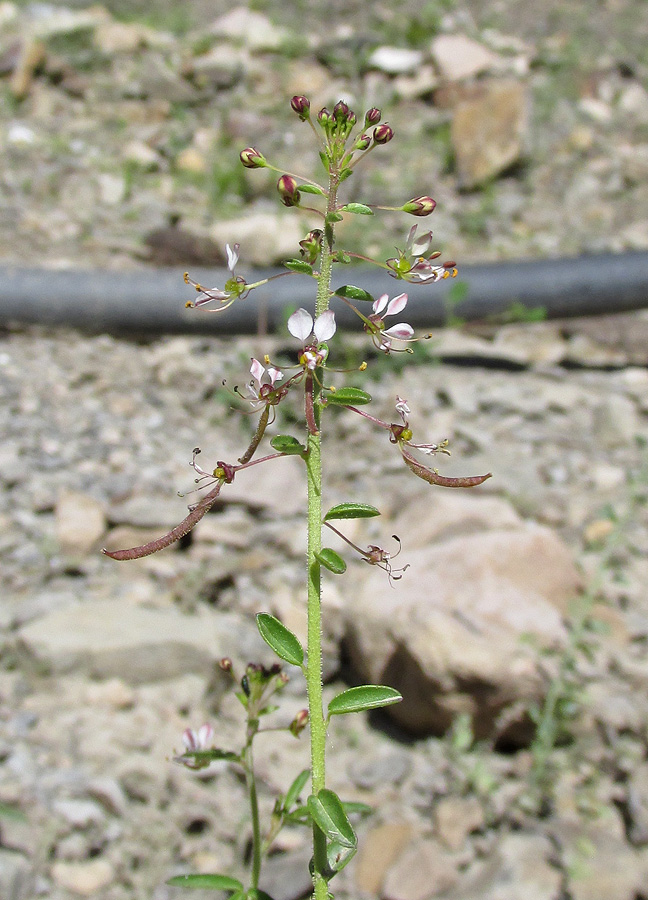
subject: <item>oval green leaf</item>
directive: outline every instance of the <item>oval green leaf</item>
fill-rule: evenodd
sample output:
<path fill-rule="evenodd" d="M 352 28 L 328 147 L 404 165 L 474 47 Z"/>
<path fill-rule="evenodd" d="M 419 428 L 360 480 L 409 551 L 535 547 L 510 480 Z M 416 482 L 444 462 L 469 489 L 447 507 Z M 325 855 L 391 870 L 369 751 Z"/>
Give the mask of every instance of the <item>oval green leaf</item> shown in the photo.
<path fill-rule="evenodd" d="M 284 267 L 291 271 L 303 274 L 312 275 L 313 273 L 313 269 L 311 265 L 302 260 L 292 259 L 284 262 Z"/>
<path fill-rule="evenodd" d="M 357 838 L 350 822 L 344 810 L 342 803 L 337 795 L 329 789 L 321 789 L 317 795 L 311 795 L 308 800 L 307 805 L 313 820 L 329 840 L 338 842 L 345 847 L 357 847 Z"/>
<path fill-rule="evenodd" d="M 343 574 L 346 570 L 347 566 L 344 560 L 337 552 L 330 548 L 324 548 L 314 554 L 323 567 L 335 574 Z"/>
<path fill-rule="evenodd" d="M 345 690 L 332 699 L 328 708 L 328 715 L 346 714 L 379 708 L 399 702 L 402 698 L 401 694 L 396 690 L 388 686 L 364 685 Z"/>
<path fill-rule="evenodd" d="M 332 873 L 330 877 L 339 872 L 349 863 L 357 851 L 357 847 L 345 847 L 338 841 L 332 841 L 327 843 L 327 859 L 329 870 Z"/>
<path fill-rule="evenodd" d="M 325 223 L 328 225 L 342 221 L 344 217 L 340 213 L 336 212 L 331 212 L 326 215 L 325 219 Z"/>
<path fill-rule="evenodd" d="M 380 511 L 374 507 L 368 504 L 350 502 L 346 502 L 332 507 L 325 515 L 323 521 L 363 518 L 367 518 L 380 515 Z"/>
<path fill-rule="evenodd" d="M 212 748 L 205 750 L 191 751 L 187 751 L 180 756 L 174 757 L 174 761 L 196 770 L 208 767 L 211 762 L 221 760 L 240 763 L 241 759 L 239 755 L 230 751 L 225 751 L 218 748 Z"/>
<path fill-rule="evenodd" d="M 347 212 L 358 215 L 375 215 L 372 209 L 364 204 L 355 202 L 352 202 L 345 205 L 340 208 L 340 212 Z"/>
<path fill-rule="evenodd" d="M 283 803 L 284 810 L 288 810 L 294 805 L 310 776 L 310 769 L 304 769 L 295 779 L 287 791 Z"/>
<path fill-rule="evenodd" d="M 258 629 L 263 639 L 281 659 L 293 665 L 302 666 L 304 658 L 304 651 L 298 639 L 291 631 L 272 615 L 261 613 L 256 616 Z"/>
<path fill-rule="evenodd" d="M 374 298 L 370 293 L 363 289 L 354 285 L 345 285 L 334 290 L 334 294 L 340 297 L 351 300 L 358 301 L 374 302 Z"/>
<path fill-rule="evenodd" d="M 299 191 L 308 194 L 312 194 L 316 195 L 325 196 L 325 192 L 318 186 L 313 184 L 300 184 L 298 188 Z"/>
<path fill-rule="evenodd" d="M 301 455 L 306 452 L 306 448 L 294 437 L 290 435 L 275 435 L 270 441 L 271 446 L 278 452 L 284 453 L 288 455 Z"/>
<path fill-rule="evenodd" d="M 341 387 L 327 394 L 327 405 L 333 404 L 351 406 L 365 405 L 371 402 L 371 395 L 361 389 L 353 387 Z"/>
<path fill-rule="evenodd" d="M 231 891 L 243 891 L 243 884 L 238 880 L 228 876 L 216 874 L 192 874 L 173 877 L 166 882 L 168 885 L 181 887 Z"/>

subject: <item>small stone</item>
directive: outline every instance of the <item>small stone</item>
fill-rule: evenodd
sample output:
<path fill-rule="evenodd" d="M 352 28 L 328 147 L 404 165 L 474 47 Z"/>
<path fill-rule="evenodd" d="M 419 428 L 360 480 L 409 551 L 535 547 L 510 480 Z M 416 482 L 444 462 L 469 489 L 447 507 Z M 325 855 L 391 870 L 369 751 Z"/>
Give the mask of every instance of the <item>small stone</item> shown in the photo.
<path fill-rule="evenodd" d="M 482 829 L 485 823 L 484 811 L 478 799 L 474 797 L 463 798 L 450 796 L 439 800 L 435 810 L 436 833 L 442 844 L 452 851 L 457 851 L 461 850 L 469 834 Z"/>
<path fill-rule="evenodd" d="M 247 47 L 251 50 L 257 52 L 278 50 L 287 35 L 285 29 L 275 26 L 269 18 L 261 13 L 253 11 L 243 6 L 239 6 L 230 10 L 229 12 L 215 20 L 207 31 L 221 38 L 226 37 Z"/>
<path fill-rule="evenodd" d="M 638 418 L 634 402 L 626 396 L 612 396 L 603 400 L 595 407 L 593 415 L 593 428 L 600 446 L 610 449 L 626 446 L 634 440 L 639 428 Z"/>
<path fill-rule="evenodd" d="M 0 897 L 12 900 L 30 900 L 34 895 L 34 870 L 33 863 L 21 853 L 2 847 L 0 851 Z M 3 828 L 3 839 L 5 837 Z"/>
<path fill-rule="evenodd" d="M 430 47 L 431 53 L 443 77 L 450 81 L 462 80 L 501 66 L 501 58 L 481 44 L 461 34 L 440 35 L 433 40 Z"/>
<path fill-rule="evenodd" d="M 361 842 L 357 859 L 354 864 L 354 876 L 356 885 L 359 890 L 375 895 L 380 891 L 386 873 L 412 838 L 414 832 L 413 825 L 406 823 L 386 823 L 371 829 Z"/>
<path fill-rule="evenodd" d="M 611 519 L 606 518 L 597 519 L 589 523 L 586 527 L 583 534 L 583 538 L 586 545 L 591 546 L 603 543 L 610 535 L 614 531 L 615 526 Z"/>
<path fill-rule="evenodd" d="M 296 247 L 303 236 L 303 226 L 296 217 L 279 213 L 253 212 L 252 214 L 235 220 L 226 220 L 214 225 L 209 234 L 220 246 L 235 239 L 241 246 L 241 263 L 247 265 L 270 265 L 294 256 Z M 264 477 L 263 481 L 268 485 L 268 479 Z"/>
<path fill-rule="evenodd" d="M 149 171 L 157 169 L 159 165 L 159 157 L 156 151 L 143 141 L 133 140 L 126 145 L 123 150 L 123 156 L 126 161 L 136 164 Z"/>
<path fill-rule="evenodd" d="M 364 758 L 354 761 L 350 768 L 350 776 L 355 785 L 366 790 L 372 790 L 386 784 L 399 784 L 408 775 L 411 768 L 411 762 L 408 756 L 399 752 L 394 752 L 369 760 Z"/>
<path fill-rule="evenodd" d="M 432 839 L 411 844 L 390 868 L 385 879 L 382 894 L 383 900 L 426 900 L 453 888 L 459 879 L 455 861 Z"/>
<path fill-rule="evenodd" d="M 129 23 L 113 21 L 106 21 L 98 26 L 95 30 L 93 39 L 96 46 L 101 52 L 110 55 L 121 53 L 131 54 L 147 44 L 146 40 L 148 29 L 136 23 Z"/>
<path fill-rule="evenodd" d="M 7 135 L 7 139 L 10 144 L 20 145 L 21 144 L 34 144 L 36 137 L 36 135 L 33 129 L 21 123 L 14 123 L 8 128 Z"/>
<path fill-rule="evenodd" d="M 135 692 L 131 686 L 127 684 L 119 678 L 112 678 L 105 681 L 89 683 L 86 689 L 86 699 L 90 704 L 98 706 L 105 706 L 117 710 L 131 708 L 135 702 Z"/>
<path fill-rule="evenodd" d="M 101 808 L 94 802 L 89 800 L 73 799 L 60 799 L 54 801 L 53 806 L 54 812 L 61 816 L 66 822 L 75 828 L 83 829 L 100 823 L 104 820 L 105 815 Z"/>
<path fill-rule="evenodd" d="M 65 888 L 81 896 L 90 897 L 109 885 L 114 879 L 115 875 L 112 865 L 105 859 L 98 858 L 89 861 L 79 862 L 56 861 L 51 870 L 52 878 L 58 886 Z"/>
<path fill-rule="evenodd" d="M 64 552 L 87 554 L 97 545 L 106 530 L 106 521 L 102 505 L 92 497 L 84 493 L 71 491 L 61 494 L 56 505 L 55 514 L 57 540 Z"/>
<path fill-rule="evenodd" d="M 480 84 L 481 97 L 460 102 L 455 109 L 451 127 L 451 138 L 456 160 L 457 172 L 461 185 L 465 188 L 474 187 L 496 176 L 521 159 L 525 150 L 528 123 L 527 94 L 523 84 L 509 80 L 494 80 Z"/>
<path fill-rule="evenodd" d="M 178 154 L 175 165 L 178 170 L 198 174 L 204 174 L 207 170 L 207 161 L 204 154 L 194 147 L 187 147 Z"/>
<path fill-rule="evenodd" d="M 100 200 L 107 205 L 112 206 L 118 205 L 124 201 L 126 194 L 126 185 L 125 180 L 122 176 L 109 173 L 100 173 L 97 178 L 99 187 Z"/>
<path fill-rule="evenodd" d="M 368 65 L 378 69 L 390 75 L 398 75 L 414 73 L 423 62 L 423 55 L 421 51 L 389 46 L 381 46 L 372 52 L 368 60 Z"/>
<path fill-rule="evenodd" d="M 224 89 L 232 87 L 242 79 L 249 63 L 247 51 L 237 48 L 219 45 L 211 50 L 192 59 L 187 65 L 185 74 L 190 74 L 198 85 L 204 87 L 211 86 L 217 89 Z"/>

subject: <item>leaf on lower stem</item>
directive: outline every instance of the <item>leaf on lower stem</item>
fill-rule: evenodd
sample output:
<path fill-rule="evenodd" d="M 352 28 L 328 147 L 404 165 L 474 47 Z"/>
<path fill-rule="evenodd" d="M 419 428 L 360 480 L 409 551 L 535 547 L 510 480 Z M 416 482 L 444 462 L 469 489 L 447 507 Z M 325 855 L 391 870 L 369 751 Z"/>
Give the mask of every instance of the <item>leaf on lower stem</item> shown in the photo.
<path fill-rule="evenodd" d="M 325 547 L 320 551 L 314 554 L 317 559 L 323 567 L 335 574 L 343 574 L 346 570 L 347 566 L 344 560 L 337 552 L 330 548 Z"/>
<path fill-rule="evenodd" d="M 190 874 L 172 877 L 166 883 L 171 886 L 230 891 L 237 892 L 243 892 L 243 885 L 239 880 L 226 875 L 214 874 Z"/>
<path fill-rule="evenodd" d="M 303 455 L 306 451 L 306 447 L 300 443 L 298 439 L 290 435 L 275 435 L 270 441 L 271 446 L 277 451 L 289 455 Z"/>
<path fill-rule="evenodd" d="M 303 769 L 294 780 L 286 793 L 283 803 L 283 807 L 287 812 L 294 805 L 310 776 L 310 769 Z"/>
<path fill-rule="evenodd" d="M 293 665 L 302 666 L 304 659 L 304 651 L 297 637 L 274 616 L 264 613 L 259 613 L 256 618 L 258 629 L 263 639 L 281 659 Z"/>
<path fill-rule="evenodd" d="M 363 518 L 367 518 L 380 515 L 380 511 L 376 508 L 368 504 L 353 502 L 346 502 L 337 505 L 328 510 L 324 517 L 323 521 Z"/>
<path fill-rule="evenodd" d="M 353 387 L 342 387 L 327 393 L 327 405 L 332 405 L 354 406 L 365 405 L 371 402 L 372 399 L 370 394 L 361 389 Z"/>
<path fill-rule="evenodd" d="M 394 704 L 402 700 L 401 694 L 393 688 L 387 686 L 371 685 L 364 685 L 348 689 L 340 693 L 330 701 L 328 709 L 328 716 L 351 713 L 374 709 Z"/>
<path fill-rule="evenodd" d="M 338 842 L 345 848 L 355 848 L 357 844 L 357 838 L 339 797 L 331 790 L 325 788 L 319 791 L 317 795 L 310 795 L 307 805 L 313 820 L 329 840 Z"/>

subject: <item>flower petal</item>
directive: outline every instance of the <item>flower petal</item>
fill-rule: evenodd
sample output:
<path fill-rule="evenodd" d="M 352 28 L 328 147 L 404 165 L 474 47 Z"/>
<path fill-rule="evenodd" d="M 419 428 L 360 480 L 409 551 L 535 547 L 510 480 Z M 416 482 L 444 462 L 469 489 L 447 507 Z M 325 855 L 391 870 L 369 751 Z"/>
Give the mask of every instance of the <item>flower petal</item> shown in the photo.
<path fill-rule="evenodd" d="M 385 293 L 374 302 L 372 309 L 374 314 L 380 314 L 387 305 L 389 298 L 389 294 Z"/>
<path fill-rule="evenodd" d="M 280 370 L 272 366 L 267 369 L 267 373 L 270 380 L 270 383 L 273 387 L 277 381 L 283 378 L 283 374 Z"/>
<path fill-rule="evenodd" d="M 314 326 L 314 332 L 315 336 L 319 342 L 327 341 L 336 333 L 336 325 L 334 312 L 332 310 L 328 310 L 317 317 Z"/>
<path fill-rule="evenodd" d="M 255 380 L 260 386 L 262 382 L 262 378 L 265 372 L 265 369 L 261 363 L 256 359 L 252 357 L 252 364 L 250 368 L 250 372 Z"/>
<path fill-rule="evenodd" d="M 288 329 L 291 335 L 296 338 L 305 343 L 312 333 L 313 325 L 313 318 L 307 310 L 300 308 L 289 317 L 287 324 Z"/>
<path fill-rule="evenodd" d="M 408 293 L 401 293 L 392 299 L 389 303 L 384 316 L 398 314 L 406 307 L 408 300 Z"/>
<path fill-rule="evenodd" d="M 385 330 L 382 334 L 383 338 L 385 336 L 400 340 L 408 340 L 413 336 L 414 332 L 413 328 L 408 323 L 399 323 Z"/>
<path fill-rule="evenodd" d="M 240 244 L 236 243 L 231 246 L 228 244 L 226 245 L 226 249 L 228 265 L 228 269 L 232 272 L 238 262 L 239 256 Z"/>
<path fill-rule="evenodd" d="M 206 723 L 199 728 L 197 736 L 200 749 L 206 749 L 212 743 L 215 733 L 213 728 L 210 724 Z"/>

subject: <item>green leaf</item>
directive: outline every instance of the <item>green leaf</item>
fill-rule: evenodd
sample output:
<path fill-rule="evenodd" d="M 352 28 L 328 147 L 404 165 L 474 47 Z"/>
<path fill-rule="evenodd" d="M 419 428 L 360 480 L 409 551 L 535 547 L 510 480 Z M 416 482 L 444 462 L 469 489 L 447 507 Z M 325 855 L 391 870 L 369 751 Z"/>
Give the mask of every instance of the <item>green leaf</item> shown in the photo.
<path fill-rule="evenodd" d="M 305 804 L 304 806 L 298 806 L 292 811 L 284 817 L 284 820 L 289 823 L 310 825 L 311 821 L 311 815 L 308 808 Z"/>
<path fill-rule="evenodd" d="M 333 507 L 325 514 L 323 522 L 339 519 L 346 519 L 367 518 L 380 515 L 380 511 L 374 507 L 368 504 L 350 502 L 346 502 Z"/>
<path fill-rule="evenodd" d="M 325 192 L 318 186 L 314 184 L 300 184 L 298 188 L 299 191 L 308 194 L 312 194 L 321 196 L 325 196 Z"/>
<path fill-rule="evenodd" d="M 304 769 L 295 779 L 287 791 L 283 803 L 284 810 L 288 810 L 294 805 L 310 776 L 310 769 Z"/>
<path fill-rule="evenodd" d="M 223 760 L 240 763 L 241 759 L 239 755 L 230 751 L 226 751 L 216 748 L 211 748 L 206 750 L 192 751 L 187 751 L 180 756 L 174 758 L 175 761 L 195 769 L 199 769 L 206 768 L 212 761 L 219 760 Z"/>
<path fill-rule="evenodd" d="M 304 659 L 304 651 L 297 637 L 275 617 L 266 613 L 261 613 L 256 616 L 258 630 L 265 641 L 281 659 L 293 665 L 302 666 Z"/>
<path fill-rule="evenodd" d="M 349 167 L 342 169 L 339 175 L 338 180 L 338 184 L 345 180 L 353 174 L 353 170 Z"/>
<path fill-rule="evenodd" d="M 314 554 L 323 567 L 335 574 L 343 574 L 346 570 L 347 566 L 344 560 L 337 552 L 330 548 L 324 548 Z"/>
<path fill-rule="evenodd" d="M 346 714 L 384 707 L 399 702 L 402 698 L 401 694 L 396 690 L 388 686 L 362 685 L 345 690 L 332 699 L 328 707 L 328 715 Z"/>
<path fill-rule="evenodd" d="M 278 452 L 284 453 L 288 455 L 303 455 L 306 451 L 305 446 L 300 443 L 298 439 L 290 435 L 275 435 L 270 441 L 271 446 Z"/>
<path fill-rule="evenodd" d="M 344 285 L 334 290 L 334 295 L 347 299 L 357 301 L 372 302 L 373 304 L 375 298 L 367 291 L 354 285 Z"/>
<path fill-rule="evenodd" d="M 373 209 L 361 203 L 352 202 L 345 205 L 340 208 L 340 212 L 347 212 L 358 215 L 374 215 Z"/>
<path fill-rule="evenodd" d="M 192 874 L 173 877 L 166 882 L 168 885 L 181 887 L 231 891 L 243 891 L 243 884 L 238 880 L 228 876 L 216 874 Z"/>
<path fill-rule="evenodd" d="M 344 846 L 338 841 L 332 841 L 327 844 L 327 861 L 330 874 L 330 878 L 342 870 L 351 860 L 357 851 L 357 847 L 348 847 Z"/>
<path fill-rule="evenodd" d="M 291 271 L 303 274 L 313 275 L 313 270 L 312 265 L 302 260 L 292 259 L 284 262 L 283 266 Z"/>
<path fill-rule="evenodd" d="M 351 406 L 364 405 L 370 403 L 372 399 L 370 394 L 361 389 L 353 387 L 341 387 L 327 394 L 327 404 L 333 404 Z"/>
<path fill-rule="evenodd" d="M 260 889 L 250 889 L 247 893 L 246 897 L 250 900 L 275 900 L 269 894 L 264 891 Z M 234 898 L 230 898 L 230 900 L 234 900 Z"/>
<path fill-rule="evenodd" d="M 309 796 L 307 805 L 313 820 L 329 840 L 338 842 L 344 847 L 357 847 L 357 838 L 345 812 L 342 803 L 337 795 L 329 789 L 321 789 L 318 794 Z"/>
<path fill-rule="evenodd" d="M 325 219 L 325 223 L 328 225 L 342 221 L 344 217 L 340 213 L 336 212 L 331 212 L 326 215 Z"/>
<path fill-rule="evenodd" d="M 370 815 L 374 812 L 373 808 L 367 804 L 357 801 L 343 801 L 343 807 L 347 815 L 353 814 L 357 814 L 363 817 Z"/>
<path fill-rule="evenodd" d="M 0 803 L 0 817 L 20 822 L 27 822 L 27 816 L 19 809 L 13 806 L 4 803 Z"/>

